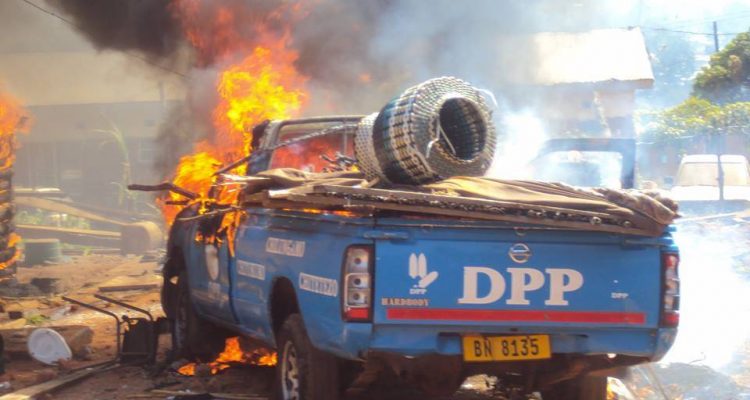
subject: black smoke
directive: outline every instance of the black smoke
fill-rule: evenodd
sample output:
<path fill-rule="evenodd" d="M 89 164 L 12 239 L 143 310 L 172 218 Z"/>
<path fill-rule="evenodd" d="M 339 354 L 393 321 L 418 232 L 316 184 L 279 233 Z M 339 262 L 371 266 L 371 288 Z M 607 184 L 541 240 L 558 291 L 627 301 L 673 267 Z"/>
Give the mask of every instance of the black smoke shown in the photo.
<path fill-rule="evenodd" d="M 171 0 L 46 0 L 48 4 L 60 11 L 63 17 L 70 20 L 79 32 L 83 34 L 97 49 L 128 50 L 135 50 L 150 58 L 170 58 L 178 48 L 183 39 L 179 21 L 173 17 L 169 5 Z"/>
<path fill-rule="evenodd" d="M 607 11 L 616 0 L 577 0 L 573 2 L 554 0 L 476 0 L 472 1 L 438 0 L 319 0 L 300 1 L 246 0 L 197 0 L 187 8 L 174 6 L 181 0 L 45 0 L 74 21 L 79 30 L 99 48 L 136 51 L 153 58 L 161 65 L 175 63 L 181 47 L 189 42 L 183 32 L 186 24 L 197 31 L 202 43 L 195 46 L 187 82 L 189 89 L 187 108 L 194 111 L 176 115 L 166 124 L 159 141 L 165 145 L 164 154 L 175 154 L 170 136 L 177 125 L 183 126 L 173 141 L 182 142 L 186 136 L 185 130 L 205 130 L 210 137 L 210 124 L 199 120 L 210 116 L 211 104 L 216 98 L 215 83 L 216 75 L 223 67 L 219 61 L 226 62 L 249 55 L 259 30 L 283 34 L 289 29 L 291 46 L 299 53 L 296 68 L 308 78 L 309 100 L 306 109 L 307 114 L 371 113 L 409 85 L 437 76 L 453 75 L 498 94 L 508 105 L 513 103 L 512 97 L 521 97 L 528 104 L 530 92 L 514 88 L 512 84 L 522 82 L 543 55 L 535 54 L 527 38 L 517 39 L 513 36 L 542 31 L 580 31 L 622 24 Z M 234 26 L 229 36 L 214 21 L 228 16 Z M 172 160 L 165 160 L 160 167 L 161 172 L 169 171 Z M 225 45 L 237 42 L 237 47 Z M 186 120 L 194 123 L 174 123 Z M 206 136 L 198 132 L 193 137 Z"/>

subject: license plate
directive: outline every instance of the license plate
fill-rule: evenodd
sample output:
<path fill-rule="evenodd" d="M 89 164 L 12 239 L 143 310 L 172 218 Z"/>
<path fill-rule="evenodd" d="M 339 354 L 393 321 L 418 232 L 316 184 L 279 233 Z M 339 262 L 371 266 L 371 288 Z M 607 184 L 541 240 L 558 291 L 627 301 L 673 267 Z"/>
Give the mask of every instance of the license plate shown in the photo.
<path fill-rule="evenodd" d="M 544 359 L 551 358 L 551 348 L 548 335 L 489 336 L 463 336 L 463 356 L 465 361 L 478 362 L 523 360 Z"/>

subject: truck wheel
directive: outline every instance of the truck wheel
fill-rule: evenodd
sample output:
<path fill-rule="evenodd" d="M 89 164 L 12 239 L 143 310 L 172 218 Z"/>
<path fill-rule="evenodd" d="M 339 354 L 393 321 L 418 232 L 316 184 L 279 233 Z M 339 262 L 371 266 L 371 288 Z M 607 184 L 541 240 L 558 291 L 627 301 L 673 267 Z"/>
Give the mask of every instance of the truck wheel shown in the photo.
<path fill-rule="evenodd" d="M 552 386 L 547 389 L 542 391 L 542 400 L 607 400 L 607 376 L 590 376 L 586 375 L 559 383 Z"/>
<path fill-rule="evenodd" d="M 195 312 L 190 297 L 187 272 L 183 270 L 179 275 L 177 286 L 175 314 L 171 324 L 173 353 L 176 359 L 213 358 L 223 349 L 226 334 L 209 322 L 202 320 Z"/>
<path fill-rule="evenodd" d="M 279 354 L 277 369 L 277 399 L 282 400 L 338 400 L 342 391 L 340 387 L 338 361 L 336 357 L 318 350 L 312 345 L 307 336 L 303 321 L 299 314 L 292 314 L 286 319 L 277 336 L 277 347 Z"/>

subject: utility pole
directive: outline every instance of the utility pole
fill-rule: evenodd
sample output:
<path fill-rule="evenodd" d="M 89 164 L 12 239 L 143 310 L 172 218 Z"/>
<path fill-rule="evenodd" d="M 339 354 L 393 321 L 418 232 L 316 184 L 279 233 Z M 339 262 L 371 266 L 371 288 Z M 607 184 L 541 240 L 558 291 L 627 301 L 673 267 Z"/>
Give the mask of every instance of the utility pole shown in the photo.
<path fill-rule="evenodd" d="M 717 25 L 717 21 L 713 21 L 713 33 L 715 49 L 715 53 L 719 51 L 718 30 Z"/>
<path fill-rule="evenodd" d="M 724 198 L 724 172 L 721 159 L 723 151 L 724 143 L 724 133 L 718 131 L 715 135 L 716 139 L 715 142 L 717 157 L 718 176 L 719 196 L 719 200 L 723 202 Z M 715 52 L 719 52 L 719 48 L 718 31 L 717 21 L 713 21 L 713 32 Z"/>

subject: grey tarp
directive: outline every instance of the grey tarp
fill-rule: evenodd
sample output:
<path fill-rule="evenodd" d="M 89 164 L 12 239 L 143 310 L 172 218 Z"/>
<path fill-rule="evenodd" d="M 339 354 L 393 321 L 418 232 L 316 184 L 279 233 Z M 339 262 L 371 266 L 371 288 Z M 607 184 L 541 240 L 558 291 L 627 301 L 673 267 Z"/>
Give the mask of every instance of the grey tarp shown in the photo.
<path fill-rule="evenodd" d="M 572 215 L 578 212 L 593 212 L 611 217 L 615 221 L 627 222 L 624 226 L 658 235 L 678 216 L 676 204 L 658 193 L 632 190 L 620 190 L 600 188 L 578 188 L 563 184 L 534 181 L 510 180 L 503 180 L 484 177 L 453 177 L 442 181 L 421 186 L 393 186 L 378 189 L 392 190 L 397 197 L 399 193 L 422 193 L 468 199 L 479 199 L 507 203 L 536 207 L 543 211 L 547 208 L 557 210 L 569 211 Z M 258 179 L 249 182 L 245 193 L 254 193 L 266 190 L 294 189 L 300 193 L 312 192 L 314 187 L 347 187 L 355 190 L 360 187 L 364 193 L 367 182 L 361 172 L 310 173 L 295 169 L 284 168 L 264 171 L 255 175 Z M 555 221 L 542 219 L 537 222 L 544 225 L 554 225 Z M 425 212 L 424 207 L 418 212 Z"/>

